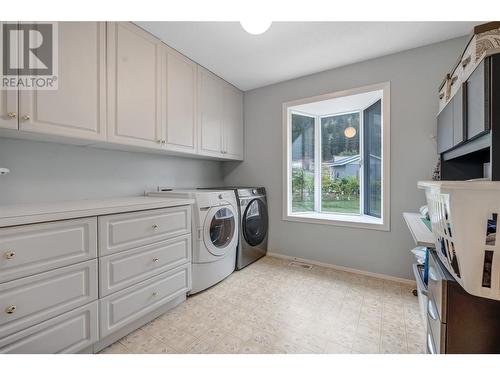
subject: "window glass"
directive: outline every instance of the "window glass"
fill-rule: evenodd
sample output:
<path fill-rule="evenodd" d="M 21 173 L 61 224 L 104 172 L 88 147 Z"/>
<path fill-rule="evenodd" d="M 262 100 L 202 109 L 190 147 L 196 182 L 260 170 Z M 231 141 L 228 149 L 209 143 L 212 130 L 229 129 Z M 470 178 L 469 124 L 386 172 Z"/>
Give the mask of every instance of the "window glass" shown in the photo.
<path fill-rule="evenodd" d="M 292 171 L 291 175 L 292 181 L 292 212 L 307 212 L 314 211 L 314 155 L 315 131 L 314 127 L 315 119 L 304 115 L 292 114 L 292 159 L 291 163 Z"/>
<path fill-rule="evenodd" d="M 321 212 L 356 214 L 360 213 L 360 128 L 360 112 L 336 115 L 321 118 Z"/>
<path fill-rule="evenodd" d="M 365 158 L 366 162 L 365 175 L 365 213 L 377 217 L 381 218 L 382 170 L 382 163 L 381 112 L 381 101 L 379 100 L 364 111 L 365 148 Z"/>

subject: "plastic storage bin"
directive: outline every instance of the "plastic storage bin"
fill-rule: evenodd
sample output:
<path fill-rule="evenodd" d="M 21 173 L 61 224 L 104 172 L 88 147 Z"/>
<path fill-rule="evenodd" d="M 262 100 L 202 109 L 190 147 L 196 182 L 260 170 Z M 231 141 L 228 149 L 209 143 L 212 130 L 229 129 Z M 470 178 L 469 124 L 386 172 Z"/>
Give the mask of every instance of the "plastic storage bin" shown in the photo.
<path fill-rule="evenodd" d="M 417 183 L 419 187 L 425 190 L 436 247 L 436 252 L 444 265 L 462 287 L 470 294 L 491 299 L 500 300 L 500 241 L 496 242 L 497 217 L 500 212 L 500 182 L 482 181 L 425 181 Z"/>

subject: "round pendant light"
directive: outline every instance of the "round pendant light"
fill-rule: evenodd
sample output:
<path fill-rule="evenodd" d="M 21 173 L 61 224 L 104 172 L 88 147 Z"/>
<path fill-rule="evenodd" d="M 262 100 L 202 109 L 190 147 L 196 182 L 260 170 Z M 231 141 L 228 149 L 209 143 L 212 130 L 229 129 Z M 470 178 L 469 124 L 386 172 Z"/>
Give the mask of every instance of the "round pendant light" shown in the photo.
<path fill-rule="evenodd" d="M 346 128 L 345 127 L 344 134 L 347 138 L 351 138 L 355 137 L 355 136 L 357 132 L 355 128 L 351 126 L 350 126 Z"/>
<path fill-rule="evenodd" d="M 270 21 L 259 19 L 255 19 L 251 20 L 239 21 L 243 29 L 249 33 L 253 35 L 257 35 L 262 34 L 268 30 L 271 25 L 272 21 Z"/>

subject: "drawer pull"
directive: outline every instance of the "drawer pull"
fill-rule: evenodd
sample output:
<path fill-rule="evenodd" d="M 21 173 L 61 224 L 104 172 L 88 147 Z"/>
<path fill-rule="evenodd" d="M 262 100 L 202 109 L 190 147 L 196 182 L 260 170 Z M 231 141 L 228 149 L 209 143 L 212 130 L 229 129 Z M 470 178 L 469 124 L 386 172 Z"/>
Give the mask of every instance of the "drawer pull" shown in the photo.
<path fill-rule="evenodd" d="M 153 258 L 153 262 L 158 263 L 159 262 L 159 258 Z"/>
<path fill-rule="evenodd" d="M 427 345 L 428 353 L 431 354 L 436 354 L 436 349 L 435 351 L 434 347 L 430 333 L 428 333 L 427 338 Z"/>
<path fill-rule="evenodd" d="M 153 292 L 152 295 L 154 297 L 158 296 L 159 293 L 157 292 Z"/>
<path fill-rule="evenodd" d="M 152 227 L 154 232 L 158 231 L 159 227 L 157 224 L 154 224 Z"/>
<path fill-rule="evenodd" d="M 451 85 L 455 85 L 453 84 L 457 81 L 458 77 L 459 76 L 454 76 L 451 80 Z"/>
<path fill-rule="evenodd" d="M 15 253 L 16 252 L 12 251 L 9 250 L 4 253 L 4 257 L 9 260 L 15 258 Z"/>
<path fill-rule="evenodd" d="M 7 307 L 5 310 L 6 313 L 9 314 L 13 314 L 16 310 L 16 306 L 14 305 L 10 305 L 12 306 Z"/>
<path fill-rule="evenodd" d="M 431 318 L 431 319 L 436 320 L 438 319 L 437 312 L 434 306 L 434 304 L 430 298 L 428 301 L 428 313 Z"/>
<path fill-rule="evenodd" d="M 471 60 L 471 56 L 469 56 L 465 59 L 461 61 L 463 62 L 461 63 L 463 68 L 464 68 L 469 64 Z"/>
<path fill-rule="evenodd" d="M 440 101 L 442 98 L 443 100 L 444 94 L 444 93 L 440 93 L 439 96 Z"/>
<path fill-rule="evenodd" d="M 15 112 L 8 112 L 8 114 L 7 114 L 10 119 L 13 119 L 17 117 L 17 113 Z"/>

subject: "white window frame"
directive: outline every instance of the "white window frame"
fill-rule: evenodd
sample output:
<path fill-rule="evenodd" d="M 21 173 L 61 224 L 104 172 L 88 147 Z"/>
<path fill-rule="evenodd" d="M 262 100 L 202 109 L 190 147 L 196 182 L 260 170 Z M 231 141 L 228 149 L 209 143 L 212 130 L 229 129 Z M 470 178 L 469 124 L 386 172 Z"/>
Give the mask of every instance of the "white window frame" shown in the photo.
<path fill-rule="evenodd" d="M 283 220 L 316 224 L 321 224 L 390 231 L 390 81 L 376 84 L 365 86 L 283 103 Z M 363 199 L 360 199 L 360 214 L 336 213 L 321 212 L 321 192 L 320 188 L 321 166 L 315 165 L 315 209 L 319 208 L 318 212 L 308 212 L 292 213 L 291 163 L 292 159 L 291 132 L 291 112 L 315 118 L 315 161 L 321 161 L 320 141 L 321 137 L 321 118 L 356 112 L 352 111 L 330 115 L 318 116 L 294 110 L 293 107 L 300 105 L 379 90 L 382 91 L 382 175 L 382 192 L 381 219 L 364 214 Z M 360 197 L 363 197 L 362 190 L 364 186 L 363 180 L 364 156 L 363 127 L 363 113 L 361 108 L 360 119 L 360 153 L 361 157 L 360 180 Z"/>

